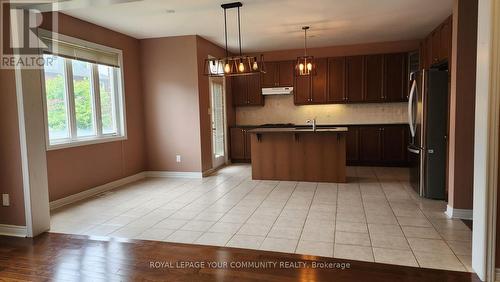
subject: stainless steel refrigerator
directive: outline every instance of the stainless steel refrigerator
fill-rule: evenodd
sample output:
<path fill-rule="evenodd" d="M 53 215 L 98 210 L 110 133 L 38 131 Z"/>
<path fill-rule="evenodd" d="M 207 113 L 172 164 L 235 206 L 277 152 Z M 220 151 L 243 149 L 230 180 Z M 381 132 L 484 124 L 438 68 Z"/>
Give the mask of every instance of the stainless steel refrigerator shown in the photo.
<path fill-rule="evenodd" d="M 435 199 L 446 199 L 446 186 L 447 133 L 448 115 L 448 71 L 437 69 L 424 69 L 410 74 L 410 90 L 408 106 L 408 119 L 411 136 L 410 144 L 408 148 L 411 166 L 410 179 L 413 188 L 420 196 Z"/>

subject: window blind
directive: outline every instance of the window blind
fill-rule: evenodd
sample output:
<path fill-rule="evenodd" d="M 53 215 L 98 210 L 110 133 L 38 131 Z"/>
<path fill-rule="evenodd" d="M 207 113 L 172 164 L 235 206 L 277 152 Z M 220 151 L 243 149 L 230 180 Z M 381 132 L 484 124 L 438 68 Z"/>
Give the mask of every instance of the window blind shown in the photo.
<path fill-rule="evenodd" d="M 71 43 L 47 37 L 42 37 L 43 42 L 49 47 L 45 52 L 51 54 L 72 59 L 73 59 L 115 67 L 120 67 L 119 62 L 119 54 L 117 53 L 100 50 L 94 48 L 90 48 L 85 46 L 81 46 Z"/>

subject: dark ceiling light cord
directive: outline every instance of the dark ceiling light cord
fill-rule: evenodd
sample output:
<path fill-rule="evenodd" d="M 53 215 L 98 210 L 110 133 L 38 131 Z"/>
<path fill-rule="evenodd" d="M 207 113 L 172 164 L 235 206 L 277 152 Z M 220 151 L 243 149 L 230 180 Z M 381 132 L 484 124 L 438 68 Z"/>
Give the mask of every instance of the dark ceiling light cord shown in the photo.
<path fill-rule="evenodd" d="M 227 34 L 227 24 L 226 9 L 223 9 L 224 13 L 224 24 L 225 40 L 225 52 L 227 58 L 228 56 L 228 51 Z"/>
<path fill-rule="evenodd" d="M 307 56 L 307 31 L 309 28 L 308 26 L 304 26 L 302 29 L 304 30 L 304 56 Z"/>
<path fill-rule="evenodd" d="M 253 75 L 258 75 L 266 72 L 264 63 L 263 54 L 259 58 L 256 56 L 243 55 L 242 50 L 241 23 L 241 19 L 240 8 L 243 4 L 240 2 L 233 2 L 220 5 L 224 11 L 224 25 L 225 47 L 225 52 L 226 56 L 223 58 L 211 58 L 205 59 L 205 68 L 204 75 L 211 76 L 228 76 Z M 239 55 L 234 56 L 229 54 L 228 44 L 227 9 L 232 9 L 237 7 L 238 33 Z"/>
<path fill-rule="evenodd" d="M 240 7 L 237 8 L 238 20 L 238 25 L 239 41 L 239 53 L 241 57 L 242 55 L 241 34 L 241 30 L 240 13 Z"/>

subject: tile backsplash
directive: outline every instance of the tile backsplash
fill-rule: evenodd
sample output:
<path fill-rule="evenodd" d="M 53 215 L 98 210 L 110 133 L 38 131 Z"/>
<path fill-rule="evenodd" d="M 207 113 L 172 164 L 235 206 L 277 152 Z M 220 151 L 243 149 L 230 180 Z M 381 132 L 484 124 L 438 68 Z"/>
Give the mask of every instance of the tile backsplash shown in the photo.
<path fill-rule="evenodd" d="M 298 106 L 294 105 L 293 95 L 278 95 L 274 96 L 265 96 L 265 106 L 255 107 L 236 107 L 236 125 L 257 125 L 269 123 L 284 123 L 305 124 L 306 119 L 316 118 L 318 124 L 380 124 L 403 123 L 407 123 L 407 103 L 385 103 L 363 104 L 341 104 L 319 105 L 310 105 Z"/>

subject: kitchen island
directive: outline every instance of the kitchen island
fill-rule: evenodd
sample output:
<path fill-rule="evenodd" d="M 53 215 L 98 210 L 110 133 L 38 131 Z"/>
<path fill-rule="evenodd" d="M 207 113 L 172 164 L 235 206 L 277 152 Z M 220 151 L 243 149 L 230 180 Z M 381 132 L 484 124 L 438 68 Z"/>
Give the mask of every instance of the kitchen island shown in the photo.
<path fill-rule="evenodd" d="M 253 129 L 248 131 L 251 135 L 251 148 L 252 178 L 263 180 L 305 181 L 316 182 L 330 182 L 341 183 L 346 182 L 346 134 L 348 130 L 346 127 L 334 127 L 332 128 L 318 128 L 314 130 L 311 128 L 261 128 Z"/>

